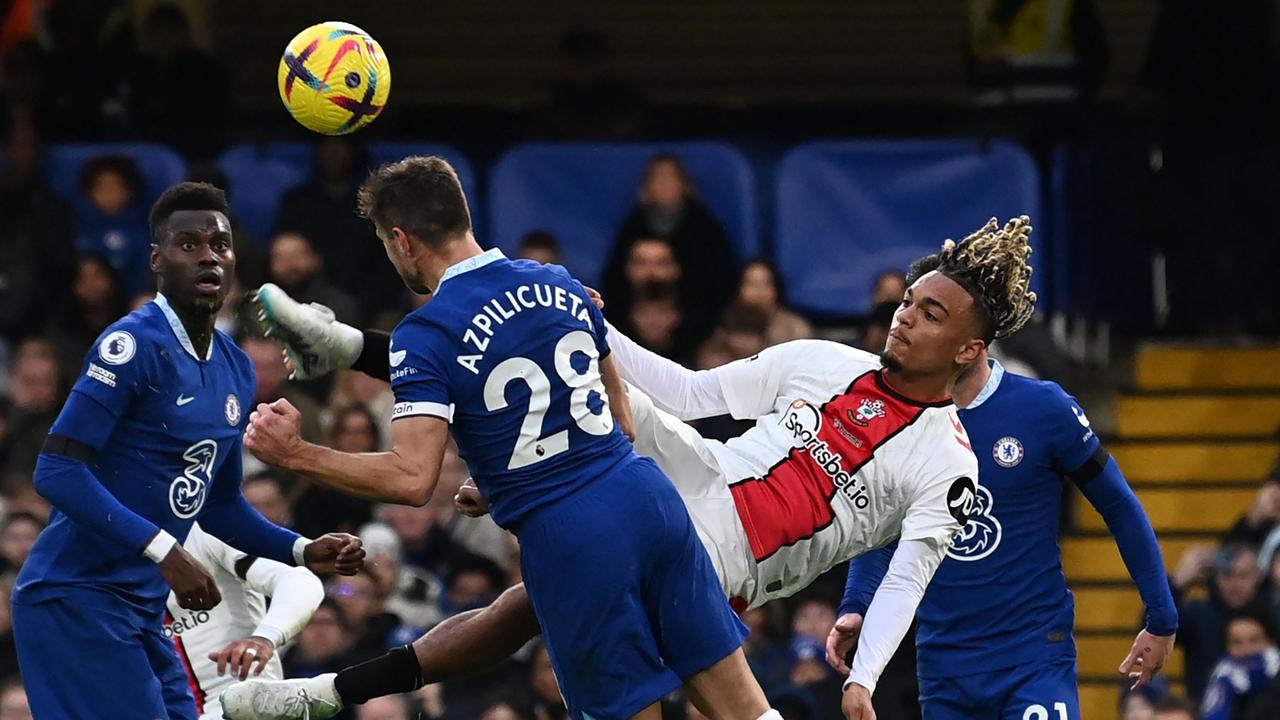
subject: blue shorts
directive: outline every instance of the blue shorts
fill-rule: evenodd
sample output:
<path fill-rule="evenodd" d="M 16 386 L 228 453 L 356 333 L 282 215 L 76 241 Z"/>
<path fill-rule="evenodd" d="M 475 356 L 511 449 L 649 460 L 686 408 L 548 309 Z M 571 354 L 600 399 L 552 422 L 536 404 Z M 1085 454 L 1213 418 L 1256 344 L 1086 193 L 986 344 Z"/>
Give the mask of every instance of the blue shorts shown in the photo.
<path fill-rule="evenodd" d="M 519 527 L 523 580 L 538 617 L 565 702 L 574 717 L 598 720 L 621 720 L 631 717 L 680 686 L 684 681 L 740 649 L 748 631 L 730 608 L 712 564 L 675 487 L 652 460 L 638 456 L 619 465 L 606 477 L 560 502 L 532 513 Z"/>
<path fill-rule="evenodd" d="M 185 671 L 178 658 L 174 642 L 162 633 L 162 610 L 150 614 L 104 590 L 68 588 L 62 596 L 44 599 L 28 604 L 16 602 L 12 605 L 13 624 L 20 668 L 34 718 L 81 720 L 196 720 L 197 714 Z"/>
<path fill-rule="evenodd" d="M 1081 720 L 1076 662 L 1073 656 L 1063 656 L 1036 663 L 979 674 L 945 678 L 919 678 L 921 707 L 923 720 Z"/>

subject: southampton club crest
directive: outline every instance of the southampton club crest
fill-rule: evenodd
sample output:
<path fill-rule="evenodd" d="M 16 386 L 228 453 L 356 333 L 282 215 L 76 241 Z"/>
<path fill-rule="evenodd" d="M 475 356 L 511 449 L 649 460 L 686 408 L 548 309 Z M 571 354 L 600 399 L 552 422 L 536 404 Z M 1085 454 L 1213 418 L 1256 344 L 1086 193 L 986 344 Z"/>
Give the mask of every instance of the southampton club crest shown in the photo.
<path fill-rule="evenodd" d="M 885 417 L 885 405 L 883 401 L 879 399 L 863 398 L 860 404 L 856 411 L 847 411 L 847 415 L 849 420 L 862 427 L 867 427 L 871 421 L 877 419 Z"/>
<path fill-rule="evenodd" d="M 994 502 L 990 490 L 984 486 L 978 485 L 976 489 L 973 511 L 970 515 L 967 522 L 953 539 L 948 551 L 948 556 L 961 561 L 976 561 L 988 556 L 999 546 L 1002 536 L 1002 525 L 992 513 Z"/>

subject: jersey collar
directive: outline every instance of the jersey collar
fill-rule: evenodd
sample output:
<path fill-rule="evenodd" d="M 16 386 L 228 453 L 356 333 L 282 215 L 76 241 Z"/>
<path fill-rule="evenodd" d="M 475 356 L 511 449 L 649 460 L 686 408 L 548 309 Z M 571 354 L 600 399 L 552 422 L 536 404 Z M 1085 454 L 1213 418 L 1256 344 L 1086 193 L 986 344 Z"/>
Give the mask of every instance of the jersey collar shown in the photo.
<path fill-rule="evenodd" d="M 500 249 L 494 248 L 466 259 L 447 268 L 441 278 L 440 284 L 457 275 L 476 269 L 505 258 L 505 256 Z"/>
<path fill-rule="evenodd" d="M 209 361 L 212 356 L 214 343 L 212 337 L 204 359 L 198 356 L 191 341 L 188 333 L 167 299 L 162 294 L 157 293 L 153 301 L 161 310 L 178 340 L 187 353 L 197 360 Z"/>
<path fill-rule="evenodd" d="M 969 410 L 977 408 L 993 395 L 999 387 L 1005 373 L 1005 370 L 1000 362 L 994 358 L 988 357 L 988 363 L 991 369 L 991 373 L 986 383 L 980 392 L 971 403 L 962 409 Z"/>

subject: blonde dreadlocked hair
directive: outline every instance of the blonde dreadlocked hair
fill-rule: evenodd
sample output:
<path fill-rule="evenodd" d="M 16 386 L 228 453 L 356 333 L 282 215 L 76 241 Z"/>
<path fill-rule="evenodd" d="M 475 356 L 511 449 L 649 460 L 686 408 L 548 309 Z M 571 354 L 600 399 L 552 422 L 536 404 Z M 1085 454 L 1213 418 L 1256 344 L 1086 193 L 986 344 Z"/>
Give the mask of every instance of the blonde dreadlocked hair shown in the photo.
<path fill-rule="evenodd" d="M 1030 281 L 1033 270 L 1027 261 L 1032 252 L 1028 241 L 1033 228 L 1025 215 L 1009 220 L 1002 228 L 994 216 L 981 228 L 957 243 L 949 238 L 945 241 L 940 252 L 923 258 L 912 265 L 908 282 L 913 282 L 924 274 L 936 270 L 962 286 L 972 295 L 985 318 L 985 341 L 1007 337 L 1023 327 L 1033 314 L 1037 296 L 1030 289 Z"/>

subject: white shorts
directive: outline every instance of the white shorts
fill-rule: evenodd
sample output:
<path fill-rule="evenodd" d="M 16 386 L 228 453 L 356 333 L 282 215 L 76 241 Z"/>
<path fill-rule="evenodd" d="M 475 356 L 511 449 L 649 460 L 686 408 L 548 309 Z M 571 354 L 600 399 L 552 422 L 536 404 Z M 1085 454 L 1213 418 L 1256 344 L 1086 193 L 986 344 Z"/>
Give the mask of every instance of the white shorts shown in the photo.
<path fill-rule="evenodd" d="M 649 397 L 633 386 L 627 385 L 634 414 L 636 435 L 635 448 L 638 453 L 652 458 L 674 483 L 686 506 L 701 540 L 709 554 L 728 598 L 739 598 L 749 606 L 757 591 L 756 563 L 726 477 L 709 446 L 717 441 L 705 439 L 690 425 L 655 406 Z"/>

